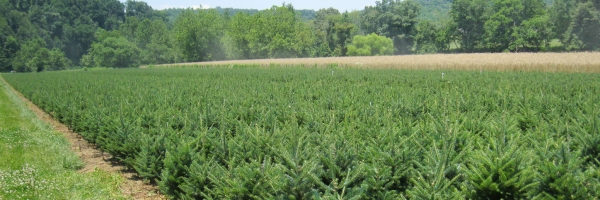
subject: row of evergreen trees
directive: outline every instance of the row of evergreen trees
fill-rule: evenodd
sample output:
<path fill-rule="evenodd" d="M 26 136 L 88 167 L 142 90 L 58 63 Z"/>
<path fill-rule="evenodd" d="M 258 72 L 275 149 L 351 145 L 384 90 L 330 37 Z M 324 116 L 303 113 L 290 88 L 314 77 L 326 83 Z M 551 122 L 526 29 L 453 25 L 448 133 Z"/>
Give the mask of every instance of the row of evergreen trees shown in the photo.
<path fill-rule="evenodd" d="M 162 192 L 172 199 L 496 199 L 598 199 L 600 195 L 600 114 L 598 110 L 600 83 L 596 74 L 559 74 L 504 72 L 452 72 L 443 81 L 437 71 L 412 71 L 344 69 L 331 76 L 331 69 L 276 68 L 270 69 L 250 67 L 238 69 L 104 70 L 85 72 L 38 74 L 8 74 L 3 77 L 29 99 L 88 140 L 133 168 L 145 179 L 158 183 Z"/>

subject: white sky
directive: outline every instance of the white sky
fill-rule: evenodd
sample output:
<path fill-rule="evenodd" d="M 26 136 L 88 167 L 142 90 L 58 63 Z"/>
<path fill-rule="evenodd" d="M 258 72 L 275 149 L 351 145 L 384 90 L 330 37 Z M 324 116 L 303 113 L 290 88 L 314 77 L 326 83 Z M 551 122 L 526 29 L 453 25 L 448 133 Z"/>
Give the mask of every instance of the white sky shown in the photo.
<path fill-rule="evenodd" d="M 315 10 L 332 7 L 337 9 L 341 12 L 346 11 L 361 10 L 368 5 L 375 5 L 376 0 L 288 0 L 284 1 L 280 0 L 244 1 L 236 0 L 138 0 L 146 2 L 155 9 L 176 8 L 185 8 L 192 7 L 197 8 L 201 5 L 206 8 L 215 7 L 219 6 L 223 8 L 240 8 L 257 9 L 261 10 L 270 8 L 274 5 L 282 5 L 283 2 L 292 4 L 295 9 L 311 9 Z"/>

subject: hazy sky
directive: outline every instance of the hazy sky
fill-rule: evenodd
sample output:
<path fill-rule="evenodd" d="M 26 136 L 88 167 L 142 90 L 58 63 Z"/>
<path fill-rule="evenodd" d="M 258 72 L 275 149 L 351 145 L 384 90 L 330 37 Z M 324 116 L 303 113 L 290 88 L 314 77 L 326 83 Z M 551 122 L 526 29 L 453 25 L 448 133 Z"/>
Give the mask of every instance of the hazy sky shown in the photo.
<path fill-rule="evenodd" d="M 283 2 L 290 3 L 294 6 L 295 9 L 312 9 L 317 10 L 323 8 L 327 8 L 332 7 L 337 9 L 341 12 L 345 11 L 360 10 L 364 9 L 365 6 L 370 5 L 374 5 L 376 0 L 256 0 L 252 1 L 230 0 L 139 0 L 146 2 L 155 9 L 176 8 L 185 8 L 192 7 L 197 8 L 200 4 L 204 7 L 215 7 L 219 6 L 223 8 L 241 8 L 258 9 L 260 10 L 269 8 L 275 5 L 282 5 Z"/>

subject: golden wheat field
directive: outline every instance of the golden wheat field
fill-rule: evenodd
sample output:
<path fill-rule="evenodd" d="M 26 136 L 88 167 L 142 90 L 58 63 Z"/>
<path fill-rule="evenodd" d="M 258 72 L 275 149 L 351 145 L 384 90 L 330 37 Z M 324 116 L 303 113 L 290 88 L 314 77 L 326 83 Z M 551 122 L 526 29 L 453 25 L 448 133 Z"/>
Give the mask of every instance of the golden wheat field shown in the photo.
<path fill-rule="evenodd" d="M 221 61 L 211 62 L 183 63 L 151 66 L 155 67 L 215 66 L 240 65 L 276 66 L 290 66 L 323 67 L 333 66 L 365 68 L 380 69 L 414 69 L 437 70 L 445 69 L 456 70 L 481 70 L 504 71 L 530 71 L 553 72 L 582 72 L 595 73 L 600 72 L 600 53 L 596 52 L 585 52 L 581 53 L 507 53 L 453 54 L 415 55 L 390 56 L 368 57 L 340 57 L 318 58 L 274 59 L 248 60 Z"/>

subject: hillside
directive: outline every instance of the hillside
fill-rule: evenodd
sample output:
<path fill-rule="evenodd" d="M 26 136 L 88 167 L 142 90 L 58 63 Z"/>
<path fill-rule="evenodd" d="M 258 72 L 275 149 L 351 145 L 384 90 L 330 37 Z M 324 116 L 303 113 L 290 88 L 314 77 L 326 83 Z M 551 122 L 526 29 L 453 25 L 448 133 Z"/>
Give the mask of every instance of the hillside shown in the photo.
<path fill-rule="evenodd" d="M 414 0 L 419 3 L 420 3 L 422 7 L 420 13 L 419 18 L 424 19 L 426 19 L 434 21 L 443 20 L 448 18 L 448 14 L 452 6 L 452 4 L 453 0 Z M 551 6 L 554 0 L 544 0 L 547 6 Z"/>
<path fill-rule="evenodd" d="M 419 18 L 424 19 L 426 19 L 434 21 L 443 20 L 448 18 L 448 14 L 451 8 L 452 4 L 452 0 L 414 0 L 422 5 L 421 10 L 419 17 Z"/>
<path fill-rule="evenodd" d="M 255 9 L 249 9 L 233 8 L 229 8 L 215 7 L 217 8 L 212 8 L 216 10 L 221 14 L 229 13 L 229 16 L 233 16 L 237 13 L 241 12 L 245 12 L 252 15 L 253 14 L 257 13 L 261 10 Z M 168 20 L 172 22 L 186 9 L 180 8 L 172 8 L 168 9 L 160 10 L 163 12 L 167 15 Z M 308 21 L 316 18 L 316 11 L 314 10 L 304 9 L 300 9 L 295 11 L 300 12 L 303 20 Z"/>

